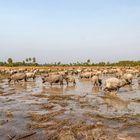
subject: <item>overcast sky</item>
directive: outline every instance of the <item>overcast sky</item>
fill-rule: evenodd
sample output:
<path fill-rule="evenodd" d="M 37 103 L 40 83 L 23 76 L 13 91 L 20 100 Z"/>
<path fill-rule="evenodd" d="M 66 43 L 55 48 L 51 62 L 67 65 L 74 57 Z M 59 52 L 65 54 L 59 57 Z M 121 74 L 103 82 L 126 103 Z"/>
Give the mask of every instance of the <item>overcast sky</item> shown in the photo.
<path fill-rule="evenodd" d="M 5 60 L 9 57 L 11 57 L 16 61 L 22 60 L 28 57 L 36 57 L 39 63 L 60 61 L 66 63 L 77 61 L 85 61 L 90 58 L 93 62 L 106 61 L 133 60 L 140 60 L 140 0 L 0 0 L 0 61 Z"/>

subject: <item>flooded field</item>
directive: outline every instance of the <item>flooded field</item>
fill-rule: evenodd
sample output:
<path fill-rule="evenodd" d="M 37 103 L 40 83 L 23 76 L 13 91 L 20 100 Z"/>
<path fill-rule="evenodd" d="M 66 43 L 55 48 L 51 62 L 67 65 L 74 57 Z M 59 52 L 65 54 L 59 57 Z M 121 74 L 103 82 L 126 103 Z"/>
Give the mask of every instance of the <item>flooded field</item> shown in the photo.
<path fill-rule="evenodd" d="M 116 96 L 104 95 L 101 88 L 93 87 L 92 83 L 88 80 L 82 80 L 76 77 L 76 86 L 69 85 L 68 88 L 65 83 L 63 86 L 58 85 L 54 85 L 51 87 L 48 83 L 42 84 L 41 76 L 37 76 L 36 81 L 28 80 L 28 82 L 21 81 L 16 84 L 12 83 L 8 84 L 7 79 L 2 79 L 0 82 L 0 140 L 18 140 L 22 139 L 27 140 L 90 140 L 140 140 L 140 89 L 134 78 L 133 83 L 135 83 L 131 86 L 126 86 L 120 89 Z"/>

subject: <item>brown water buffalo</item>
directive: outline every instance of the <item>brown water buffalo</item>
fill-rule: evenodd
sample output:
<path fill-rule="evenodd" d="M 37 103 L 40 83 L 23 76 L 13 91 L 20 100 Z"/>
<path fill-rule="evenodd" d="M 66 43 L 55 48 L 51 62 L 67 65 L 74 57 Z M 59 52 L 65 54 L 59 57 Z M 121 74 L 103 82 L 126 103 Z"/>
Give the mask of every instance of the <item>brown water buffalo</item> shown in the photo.
<path fill-rule="evenodd" d="M 49 84 L 50 82 L 51 87 L 53 83 L 60 83 L 60 85 L 63 85 L 63 81 L 64 77 L 61 75 L 50 75 L 47 77 L 43 77 L 42 79 L 42 83 L 48 82 Z"/>
<path fill-rule="evenodd" d="M 35 72 L 27 72 L 26 75 L 27 80 L 28 78 L 32 78 L 34 80 L 36 77 Z"/>
<path fill-rule="evenodd" d="M 125 79 L 128 84 L 132 84 L 133 75 L 131 74 L 127 74 L 127 73 L 123 75 L 122 78 Z"/>
<path fill-rule="evenodd" d="M 98 87 L 102 85 L 102 80 L 98 77 L 100 76 L 93 76 L 91 80 L 94 87 L 98 86 Z"/>
<path fill-rule="evenodd" d="M 85 72 L 80 74 L 80 78 L 91 78 L 92 76 L 92 72 Z"/>
<path fill-rule="evenodd" d="M 105 80 L 104 87 L 104 91 L 113 91 L 116 90 L 114 91 L 120 90 L 118 89 L 124 86 L 128 84 L 127 83 L 125 79 L 111 78 L 109 78 Z"/>
<path fill-rule="evenodd" d="M 67 76 L 63 79 L 65 79 L 68 87 L 69 83 L 73 83 L 73 85 L 76 85 L 76 81 L 74 77 L 72 76 Z"/>
<path fill-rule="evenodd" d="M 138 84 L 140 85 L 140 74 L 137 75 Z"/>
<path fill-rule="evenodd" d="M 27 79 L 26 78 L 26 74 L 22 73 L 18 73 L 11 75 L 8 79 L 9 84 L 13 79 L 14 82 L 18 82 L 22 80 L 26 81 Z"/>

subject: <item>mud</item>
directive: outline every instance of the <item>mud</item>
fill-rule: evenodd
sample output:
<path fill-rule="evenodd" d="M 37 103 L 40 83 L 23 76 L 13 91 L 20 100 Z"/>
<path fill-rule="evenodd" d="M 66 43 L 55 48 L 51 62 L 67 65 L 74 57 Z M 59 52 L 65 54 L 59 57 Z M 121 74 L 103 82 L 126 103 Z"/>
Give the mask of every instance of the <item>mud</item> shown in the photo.
<path fill-rule="evenodd" d="M 134 85 L 121 88 L 117 95 L 104 95 L 101 88 L 93 87 L 89 80 L 81 80 L 77 78 L 76 81 L 77 83 L 75 87 L 71 85 L 67 87 L 66 85 L 60 87 L 59 85 L 55 85 L 54 84 L 52 88 L 49 84 L 42 84 L 40 76 L 39 75 L 35 82 L 31 80 L 27 82 L 20 82 L 16 84 L 13 83 L 9 84 L 6 79 L 1 79 L 0 82 L 0 140 L 17 140 L 21 139 L 28 140 L 114 140 L 140 140 L 140 90 L 139 86 L 135 80 L 133 81 Z"/>

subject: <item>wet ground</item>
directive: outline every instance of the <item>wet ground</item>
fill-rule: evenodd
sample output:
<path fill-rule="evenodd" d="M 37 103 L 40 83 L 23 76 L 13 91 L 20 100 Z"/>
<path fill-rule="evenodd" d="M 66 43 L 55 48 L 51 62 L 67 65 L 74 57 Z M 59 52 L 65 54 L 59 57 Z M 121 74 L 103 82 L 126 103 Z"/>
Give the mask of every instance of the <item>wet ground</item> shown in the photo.
<path fill-rule="evenodd" d="M 76 79 L 77 83 L 75 87 L 71 85 L 68 87 L 65 85 L 61 87 L 59 85 L 55 85 L 52 87 L 46 83 L 42 84 L 40 77 L 38 77 L 35 82 L 31 80 L 27 82 L 20 82 L 16 84 L 13 83 L 9 84 L 6 79 L 0 80 L 0 140 L 21 140 L 19 139 L 28 140 L 114 140 L 140 140 L 140 89 L 137 84 L 136 80 L 133 81 L 134 85 L 125 87 L 120 89 L 119 93 L 115 96 L 105 95 L 100 88 L 94 88 L 89 80 L 82 80 Z"/>

